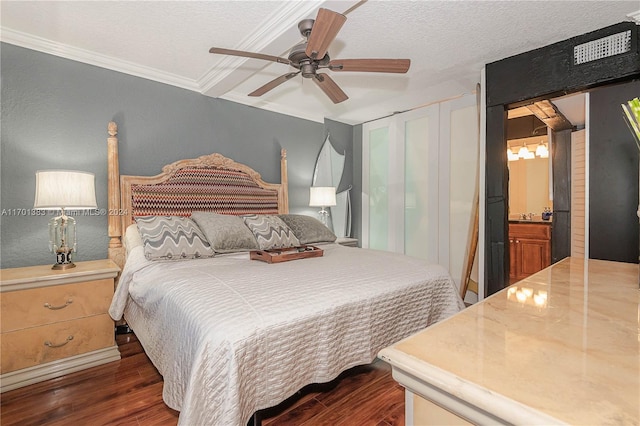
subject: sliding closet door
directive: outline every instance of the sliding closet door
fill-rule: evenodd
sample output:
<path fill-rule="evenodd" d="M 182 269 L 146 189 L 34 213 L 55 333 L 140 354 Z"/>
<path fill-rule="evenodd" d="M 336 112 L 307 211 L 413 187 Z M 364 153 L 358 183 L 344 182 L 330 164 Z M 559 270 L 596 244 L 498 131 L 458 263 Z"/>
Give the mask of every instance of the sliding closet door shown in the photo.
<path fill-rule="evenodd" d="M 363 130 L 363 247 L 404 253 L 437 263 L 438 251 L 438 105 L 365 124 Z"/>
<path fill-rule="evenodd" d="M 448 268 L 456 283 L 460 283 L 472 222 L 471 215 L 478 178 L 477 173 L 478 149 L 477 111 L 475 95 L 468 95 L 460 98 L 368 123 L 363 125 L 362 228 L 362 246 L 370 248 L 408 254 Z"/>
<path fill-rule="evenodd" d="M 430 107 L 407 113 L 402 115 L 400 122 L 403 144 L 404 187 L 397 191 L 404 195 L 404 201 L 402 206 L 404 214 L 402 230 L 403 242 L 398 251 L 413 256 L 425 259 L 432 263 L 438 263 L 438 183 L 439 165 L 438 161 L 439 147 L 438 139 L 439 119 L 438 104 Z"/>
<path fill-rule="evenodd" d="M 390 208 L 389 197 L 390 167 L 390 132 L 395 129 L 389 127 L 390 120 L 379 120 L 373 124 L 364 127 L 363 136 L 366 142 L 363 146 L 363 203 L 365 207 L 363 211 L 363 227 L 366 231 L 363 240 L 363 246 L 374 249 L 385 250 L 391 250 L 390 241 L 391 236 L 389 230 L 390 221 L 389 212 Z"/>

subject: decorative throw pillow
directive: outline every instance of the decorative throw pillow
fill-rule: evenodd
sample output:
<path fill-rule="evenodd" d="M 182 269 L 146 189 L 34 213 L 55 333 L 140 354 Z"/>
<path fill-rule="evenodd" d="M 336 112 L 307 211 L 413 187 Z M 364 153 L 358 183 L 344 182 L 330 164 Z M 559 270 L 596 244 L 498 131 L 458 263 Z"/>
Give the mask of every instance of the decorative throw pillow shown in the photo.
<path fill-rule="evenodd" d="M 192 220 L 186 217 L 166 216 L 145 216 L 135 218 L 143 242 L 145 257 L 150 260 L 174 260 L 213 257 L 214 253 L 203 234 Z"/>
<path fill-rule="evenodd" d="M 297 246 L 301 244 L 289 227 L 276 215 L 250 215 L 243 217 L 244 222 L 254 235 L 260 249 L 265 250 L 276 248 L 283 248 Z"/>
<path fill-rule="evenodd" d="M 198 226 L 204 233 L 212 249 L 218 253 L 228 253 L 254 250 L 258 250 L 258 245 L 253 234 L 245 224 L 242 218 L 238 216 L 218 214 L 211 212 L 199 212 L 197 211 L 192 213 L 191 218 L 196 222 Z"/>
<path fill-rule="evenodd" d="M 334 242 L 337 237 L 331 230 L 314 217 L 304 215 L 292 214 L 282 214 L 277 216 L 290 228 L 301 244 L 307 244 L 325 242 Z"/>

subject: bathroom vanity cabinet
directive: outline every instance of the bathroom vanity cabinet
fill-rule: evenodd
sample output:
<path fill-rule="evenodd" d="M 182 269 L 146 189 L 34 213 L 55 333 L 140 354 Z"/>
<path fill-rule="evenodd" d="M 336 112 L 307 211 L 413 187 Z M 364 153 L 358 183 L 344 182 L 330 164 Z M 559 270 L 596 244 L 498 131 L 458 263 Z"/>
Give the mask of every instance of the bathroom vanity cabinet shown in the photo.
<path fill-rule="evenodd" d="M 521 280 L 551 265 L 551 224 L 547 222 L 529 223 L 517 223 L 509 222 L 509 229 L 510 269 L 510 283 Z"/>

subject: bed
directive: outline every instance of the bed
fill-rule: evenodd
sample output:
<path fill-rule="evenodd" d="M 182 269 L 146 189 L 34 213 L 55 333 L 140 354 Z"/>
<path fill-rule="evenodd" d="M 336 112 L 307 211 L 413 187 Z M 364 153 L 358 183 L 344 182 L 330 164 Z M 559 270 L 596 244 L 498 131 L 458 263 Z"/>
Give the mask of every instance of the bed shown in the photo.
<path fill-rule="evenodd" d="M 329 382 L 347 369 L 374 361 L 379 350 L 461 310 L 463 305 L 455 285 L 444 268 L 398 254 L 340 246 L 306 219 L 288 213 L 286 151 L 281 154 L 281 184 L 265 183 L 255 170 L 215 153 L 192 160 L 181 160 L 164 167 L 160 176 L 119 176 L 116 124 L 109 123 L 108 153 L 109 169 L 109 257 L 123 268 L 109 312 L 114 320 L 125 318 L 163 378 L 163 399 L 168 406 L 180 412 L 179 425 L 245 425 L 257 411 L 277 405 L 308 384 Z M 250 259 L 244 243 L 241 250 L 221 250 L 237 243 L 239 229 L 219 225 L 243 220 L 250 230 L 252 221 L 277 220 L 295 221 L 286 233 L 298 244 L 310 242 L 322 249 L 324 256 L 272 264 Z M 166 222 L 198 225 L 188 231 L 189 249 L 196 254 L 181 258 L 166 256 L 169 238 L 157 245 L 146 225 Z M 210 244 L 211 252 L 197 245 L 200 237 Z M 251 244 L 261 245 L 259 230 Z M 201 218 L 215 218 L 213 228 Z M 297 226 L 298 218 L 309 228 Z"/>

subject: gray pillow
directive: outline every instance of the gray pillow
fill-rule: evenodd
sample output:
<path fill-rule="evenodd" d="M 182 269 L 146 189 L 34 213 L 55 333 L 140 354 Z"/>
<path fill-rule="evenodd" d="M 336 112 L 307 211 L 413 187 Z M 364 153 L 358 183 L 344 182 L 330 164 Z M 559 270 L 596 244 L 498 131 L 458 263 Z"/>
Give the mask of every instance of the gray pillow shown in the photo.
<path fill-rule="evenodd" d="M 211 212 L 199 212 L 197 211 L 192 213 L 191 217 L 205 234 L 208 241 L 214 251 L 218 253 L 228 253 L 254 250 L 258 250 L 258 245 L 253 234 L 245 224 L 241 217 L 237 216 L 219 214 Z"/>
<path fill-rule="evenodd" d="M 314 217 L 294 214 L 282 214 L 277 216 L 288 225 L 300 242 L 302 244 L 309 244 L 323 242 L 334 242 L 337 237 L 333 232 Z"/>
<path fill-rule="evenodd" d="M 191 219 L 185 217 L 169 216 L 144 216 L 135 218 L 143 244 L 145 257 L 150 260 L 174 260 L 213 257 L 214 253 L 207 241 L 206 238 Z"/>
<path fill-rule="evenodd" d="M 265 250 L 276 248 L 282 248 L 298 246 L 301 244 L 289 227 L 276 215 L 249 215 L 243 217 L 244 222 L 254 235 L 260 249 Z"/>

